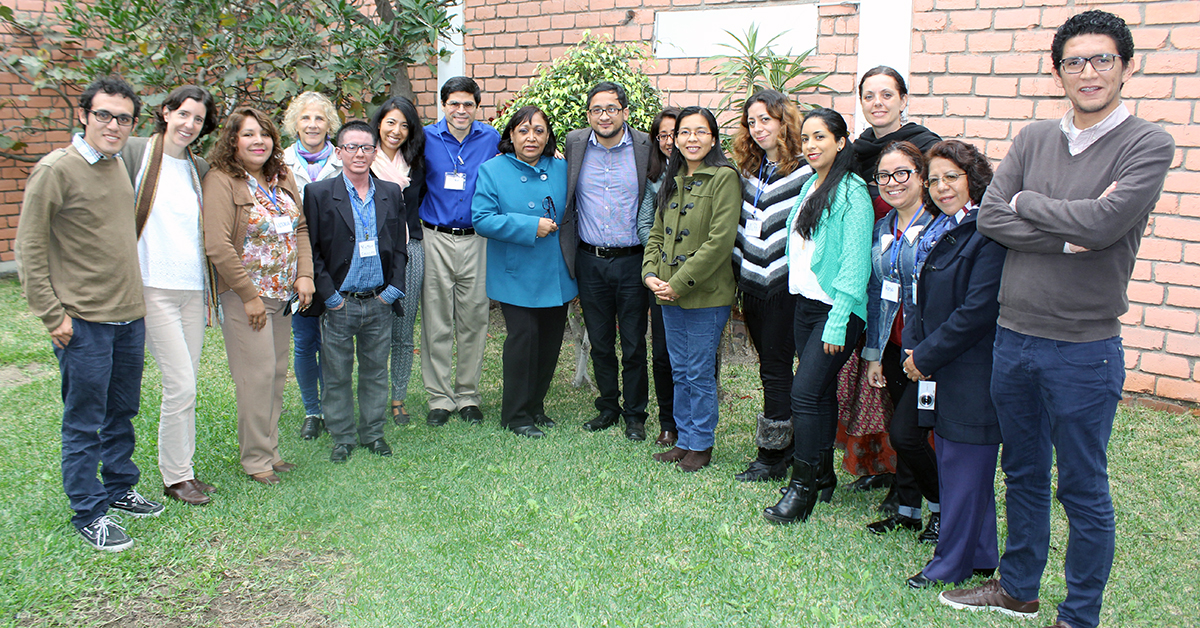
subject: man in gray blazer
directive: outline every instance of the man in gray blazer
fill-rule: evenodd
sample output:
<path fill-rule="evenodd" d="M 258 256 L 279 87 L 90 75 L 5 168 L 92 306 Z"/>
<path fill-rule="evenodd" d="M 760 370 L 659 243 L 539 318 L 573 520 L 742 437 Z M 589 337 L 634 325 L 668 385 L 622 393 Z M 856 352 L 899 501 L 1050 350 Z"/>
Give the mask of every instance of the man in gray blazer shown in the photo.
<path fill-rule="evenodd" d="M 581 307 L 590 340 L 595 379 L 600 393 L 595 403 L 599 415 L 583 425 L 591 432 L 613 427 L 624 415 L 627 439 L 644 441 L 648 386 L 646 338 L 649 298 L 640 278 L 643 248 L 637 235 L 636 216 L 646 183 L 646 174 L 652 144 L 647 134 L 627 126 L 629 111 L 625 88 L 613 82 L 600 82 L 589 92 L 587 117 L 591 127 L 568 133 L 565 146 L 568 165 L 567 205 L 561 223 L 561 243 L 567 264 L 578 280 Z M 622 405 L 615 342 L 618 327 L 621 335 L 621 378 L 624 390 Z"/>

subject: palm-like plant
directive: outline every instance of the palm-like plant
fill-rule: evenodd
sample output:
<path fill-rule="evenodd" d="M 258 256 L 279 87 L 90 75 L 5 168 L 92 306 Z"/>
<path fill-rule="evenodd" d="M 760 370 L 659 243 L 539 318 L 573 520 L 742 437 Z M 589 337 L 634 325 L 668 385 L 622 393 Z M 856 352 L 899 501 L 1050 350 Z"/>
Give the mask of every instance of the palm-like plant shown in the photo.
<path fill-rule="evenodd" d="M 718 85 L 724 95 L 718 106 L 721 111 L 740 111 L 747 97 L 762 89 L 775 89 L 795 99 L 798 93 L 815 88 L 830 89 L 822 83 L 831 73 L 823 73 L 806 76 L 813 68 L 804 64 L 815 48 L 796 55 L 789 51 L 783 54 L 778 53 L 772 48 L 783 32 L 759 44 L 759 32 L 756 24 L 751 24 L 742 37 L 726 30 L 735 43 L 720 43 L 730 50 L 732 54 L 712 56 L 709 60 L 719 62 L 712 72 L 718 78 Z M 807 108 L 806 104 L 797 102 L 803 108 Z"/>

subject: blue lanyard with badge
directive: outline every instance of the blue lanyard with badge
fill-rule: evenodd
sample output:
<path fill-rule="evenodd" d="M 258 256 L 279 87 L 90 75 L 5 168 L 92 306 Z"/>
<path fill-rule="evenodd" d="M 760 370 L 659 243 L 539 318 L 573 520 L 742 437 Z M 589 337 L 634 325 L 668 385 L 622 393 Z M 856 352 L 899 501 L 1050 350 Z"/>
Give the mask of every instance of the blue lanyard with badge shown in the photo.
<path fill-rule="evenodd" d="M 272 215 L 271 218 L 272 225 L 277 235 L 286 235 L 293 232 L 293 220 L 284 209 L 279 206 L 276 193 L 273 189 L 268 190 L 256 181 L 256 184 L 260 192 L 270 200 L 271 209 L 283 215 Z"/>
<path fill-rule="evenodd" d="M 922 208 L 915 212 L 909 223 L 892 242 L 891 251 L 891 258 L 889 266 L 889 276 L 883 280 L 881 296 L 884 300 L 895 303 L 900 302 L 901 294 L 901 284 L 899 280 L 899 272 L 898 263 L 903 241 L 909 230 L 921 214 Z M 898 213 L 893 220 L 893 231 L 898 225 Z"/>
<path fill-rule="evenodd" d="M 756 188 L 753 204 L 754 217 L 746 219 L 745 232 L 748 237 L 761 238 L 762 229 L 764 222 L 760 217 L 761 211 L 758 206 L 764 189 L 770 179 L 775 173 L 777 168 L 777 164 L 771 162 L 771 168 L 767 175 L 767 179 L 763 179 L 764 170 L 768 162 L 765 157 L 760 165 L 758 176 L 759 185 Z"/>
<path fill-rule="evenodd" d="M 466 180 L 466 173 L 460 172 L 458 169 L 460 165 L 466 166 L 461 157 L 465 144 L 461 142 L 457 156 L 451 153 L 447 142 L 444 136 L 440 135 L 439 136 L 454 168 L 454 172 L 445 172 L 444 189 L 449 190 L 461 191 L 465 190 Z"/>

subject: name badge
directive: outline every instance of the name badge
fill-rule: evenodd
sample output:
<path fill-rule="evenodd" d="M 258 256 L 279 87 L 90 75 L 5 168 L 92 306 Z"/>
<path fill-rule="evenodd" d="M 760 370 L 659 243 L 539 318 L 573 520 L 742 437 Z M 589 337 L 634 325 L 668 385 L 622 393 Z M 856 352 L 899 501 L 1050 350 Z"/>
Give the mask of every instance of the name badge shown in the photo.
<path fill-rule="evenodd" d="M 272 218 L 273 225 L 277 234 L 285 235 L 293 232 L 293 222 L 291 217 L 287 216 L 277 216 Z"/>
<path fill-rule="evenodd" d="M 895 302 L 899 302 L 901 285 L 900 283 L 890 279 L 883 281 L 882 286 L 881 296 L 884 300 L 895 303 Z"/>
<path fill-rule="evenodd" d="M 748 237 L 760 238 L 762 231 L 763 221 L 756 219 L 747 219 L 745 227 L 745 232 Z"/>
<path fill-rule="evenodd" d="M 455 172 L 446 172 L 445 175 L 444 188 L 447 190 L 455 190 L 460 191 L 465 190 L 466 178 L 465 173 Z"/>
<path fill-rule="evenodd" d="M 360 258 L 371 257 L 378 255 L 377 246 L 377 241 L 373 239 L 371 240 L 363 241 L 358 243 L 359 254 Z"/>

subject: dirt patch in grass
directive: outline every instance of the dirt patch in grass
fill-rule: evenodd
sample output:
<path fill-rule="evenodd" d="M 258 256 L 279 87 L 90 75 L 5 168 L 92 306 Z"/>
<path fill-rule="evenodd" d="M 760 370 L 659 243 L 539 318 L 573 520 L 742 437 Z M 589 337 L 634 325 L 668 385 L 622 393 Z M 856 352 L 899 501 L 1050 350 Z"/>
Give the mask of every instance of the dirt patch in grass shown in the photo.
<path fill-rule="evenodd" d="M 70 617 L 19 618 L 17 626 L 44 628 L 63 626 L 89 626 L 107 628 L 181 628 L 206 627 L 237 628 L 287 627 L 292 628 L 332 628 L 337 625 L 320 609 L 318 595 L 302 596 L 296 592 L 304 589 L 321 591 L 320 597 L 331 595 L 330 582 L 322 583 L 321 587 L 304 587 L 296 583 L 313 579 L 309 567 L 332 560 L 300 551 L 288 551 L 261 558 L 245 568 L 227 570 L 215 575 L 217 580 L 213 591 L 204 591 L 175 584 L 194 580 L 177 574 L 163 574 L 159 584 L 137 598 L 116 603 L 102 598 L 82 599 L 76 603 Z"/>
<path fill-rule="evenodd" d="M 0 389 L 6 389 L 26 384 L 36 379 L 47 376 L 54 372 L 51 368 L 43 364 L 36 363 L 32 363 L 24 366 L 18 366 L 12 365 L 0 366 Z"/>

